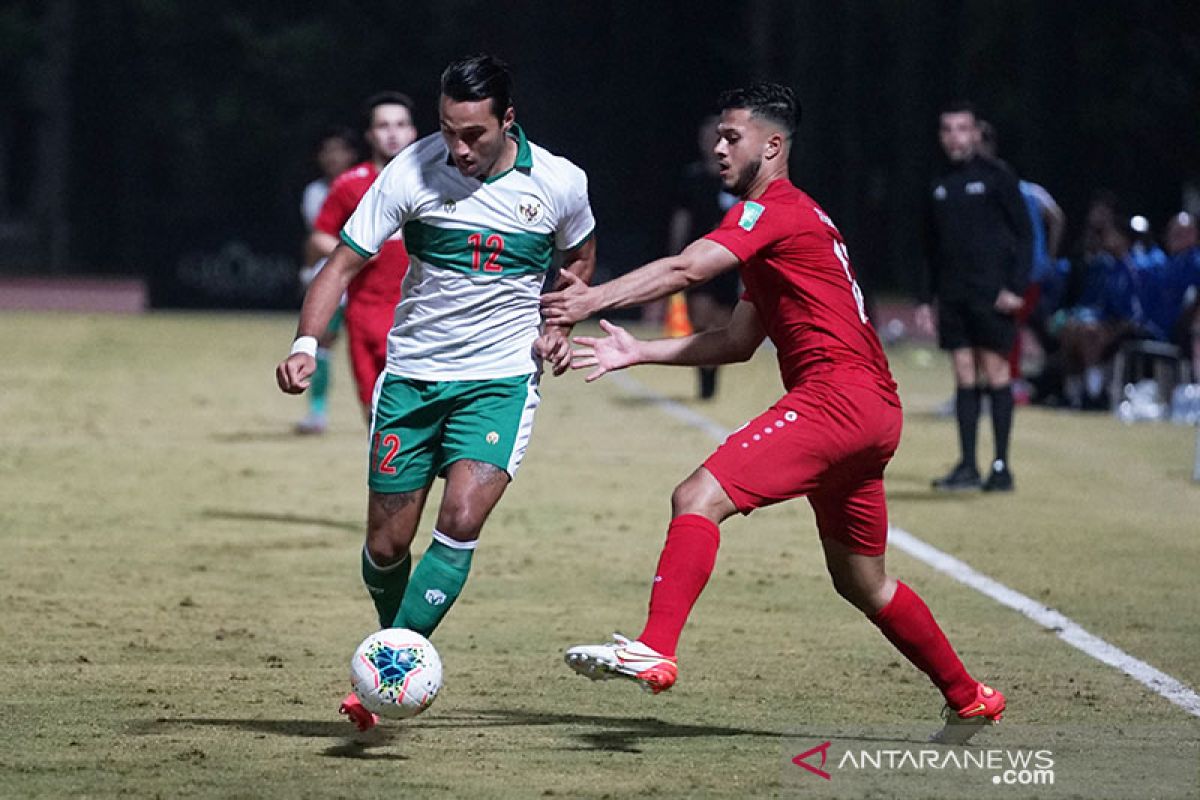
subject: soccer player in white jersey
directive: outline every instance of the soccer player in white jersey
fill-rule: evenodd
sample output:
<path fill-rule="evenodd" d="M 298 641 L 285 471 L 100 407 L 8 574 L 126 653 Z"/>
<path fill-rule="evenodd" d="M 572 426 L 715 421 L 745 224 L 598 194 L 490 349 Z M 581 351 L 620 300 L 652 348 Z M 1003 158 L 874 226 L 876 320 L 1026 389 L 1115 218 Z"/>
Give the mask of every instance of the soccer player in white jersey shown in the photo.
<path fill-rule="evenodd" d="M 361 572 L 383 627 L 405 627 L 429 636 L 462 591 L 482 526 L 516 472 L 526 450 L 539 397 L 537 383 L 543 359 L 560 375 L 570 365 L 569 327 L 542 325 L 538 297 L 556 250 L 564 253 L 561 267 L 588 282 L 595 267 L 594 223 L 583 170 L 529 141 L 515 119 L 508 67 L 498 59 L 483 54 L 452 63 L 441 76 L 440 132 L 414 143 L 385 167 L 341 232 L 341 242 L 307 293 L 291 354 L 277 368 L 278 385 L 285 393 L 303 393 L 313 372 L 315 339 L 325 327 L 350 279 L 389 237 L 402 230 L 411 259 L 389 339 L 387 367 L 375 386 L 370 437 L 368 523 Z M 439 474 L 446 481 L 432 540 L 410 575 L 410 547 L 431 485 Z M 340 708 L 364 731 L 376 722 L 350 693 Z"/>

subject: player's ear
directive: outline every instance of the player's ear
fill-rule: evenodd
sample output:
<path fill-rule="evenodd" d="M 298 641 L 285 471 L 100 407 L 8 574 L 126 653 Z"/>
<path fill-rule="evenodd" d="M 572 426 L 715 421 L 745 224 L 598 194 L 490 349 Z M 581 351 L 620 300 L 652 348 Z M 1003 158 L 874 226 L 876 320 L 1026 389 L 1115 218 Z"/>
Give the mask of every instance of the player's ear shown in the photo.
<path fill-rule="evenodd" d="M 783 134 L 779 132 L 772 132 L 767 138 L 764 147 L 764 157 L 769 160 L 777 157 L 783 154 L 785 138 Z"/>
<path fill-rule="evenodd" d="M 501 128 L 506 135 L 515 122 L 515 112 L 513 107 L 509 105 L 501 121 Z"/>

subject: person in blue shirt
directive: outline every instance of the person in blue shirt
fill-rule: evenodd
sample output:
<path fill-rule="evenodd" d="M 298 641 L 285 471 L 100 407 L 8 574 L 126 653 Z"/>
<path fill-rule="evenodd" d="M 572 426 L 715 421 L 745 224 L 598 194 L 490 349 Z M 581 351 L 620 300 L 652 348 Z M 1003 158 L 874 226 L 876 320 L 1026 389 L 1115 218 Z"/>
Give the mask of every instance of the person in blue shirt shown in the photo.
<path fill-rule="evenodd" d="M 1105 395 L 1104 364 L 1121 340 L 1136 334 L 1144 322 L 1145 316 L 1138 294 L 1138 275 L 1133 255 L 1133 246 L 1136 234 L 1125 217 L 1098 232 L 1098 242 L 1102 250 L 1086 258 L 1082 289 L 1075 305 L 1064 312 L 1060 338 L 1065 364 L 1065 392 L 1070 406 L 1086 410 L 1104 410 L 1110 401 Z"/>
<path fill-rule="evenodd" d="M 1187 212 L 1178 212 L 1168 221 L 1163 238 L 1169 261 L 1169 292 L 1179 300 L 1179 312 L 1174 327 L 1174 338 L 1191 357 L 1193 381 L 1200 380 L 1200 234 L 1195 216 Z"/>

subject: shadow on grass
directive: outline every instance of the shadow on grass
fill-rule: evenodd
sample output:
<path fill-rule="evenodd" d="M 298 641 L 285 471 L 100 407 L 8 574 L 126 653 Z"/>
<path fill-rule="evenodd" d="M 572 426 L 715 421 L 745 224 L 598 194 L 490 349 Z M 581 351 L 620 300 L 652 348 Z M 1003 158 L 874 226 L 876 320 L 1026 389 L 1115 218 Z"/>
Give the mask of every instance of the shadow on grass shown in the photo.
<path fill-rule="evenodd" d="M 213 441 L 223 443 L 268 442 L 295 441 L 299 436 L 291 430 L 282 430 L 280 431 L 239 431 L 211 434 L 209 438 Z"/>
<path fill-rule="evenodd" d="M 665 400 L 687 406 L 697 399 L 693 396 L 674 395 L 658 397 L 660 396 L 649 397 L 623 395 L 612 398 L 611 402 L 617 405 L 631 407 L 641 407 L 657 405 Z"/>
<path fill-rule="evenodd" d="M 556 713 L 521 709 L 489 709 L 474 711 L 466 711 L 442 717 L 435 717 L 424 722 L 424 727 L 474 729 L 508 727 L 545 727 L 584 728 L 584 730 L 563 730 L 564 734 L 578 741 L 580 746 L 559 749 L 584 749 L 614 752 L 640 753 L 639 745 L 652 740 L 725 737 L 784 737 L 781 732 L 722 726 L 696 725 L 668 722 L 652 717 L 627 717 Z"/>
<path fill-rule="evenodd" d="M 129 726 L 130 732 L 139 735 L 155 735 L 189 727 L 209 727 L 231 729 L 265 735 L 321 739 L 336 739 L 340 741 L 327 747 L 320 754 L 329 757 L 374 760 L 407 760 L 407 756 L 392 752 L 376 753 L 370 751 L 397 743 L 403 729 L 393 726 L 382 726 L 361 734 L 351 731 L 349 723 L 343 720 L 285 720 L 187 717 L 170 719 L 164 718 L 134 723 Z"/>
<path fill-rule="evenodd" d="M 363 529 L 363 523 L 354 523 L 326 518 L 287 514 L 247 511 L 238 511 L 218 509 L 205 509 L 200 512 L 200 516 L 207 519 L 213 519 L 258 522 L 266 522 L 293 525 L 312 525 L 357 533 L 361 533 Z"/>
<path fill-rule="evenodd" d="M 903 732 L 880 736 L 861 735 L 857 733 L 830 735 L 829 731 L 798 729 L 783 731 L 724 726 L 670 722 L 653 717 L 606 716 L 586 714 L 560 713 L 522 709 L 482 709 L 457 711 L 398 723 L 385 723 L 365 733 L 348 732 L 349 723 L 342 720 L 290 720 L 211 718 L 162 718 L 130 724 L 129 732 L 139 735 L 155 735 L 190 727 L 217 727 L 265 735 L 340 740 L 320 751 L 325 757 L 378 760 L 406 760 L 408 756 L 392 752 L 375 753 L 371 750 L 399 744 L 407 729 L 479 731 L 506 728 L 560 728 L 561 737 L 577 743 L 556 748 L 562 750 L 590 750 L 638 754 L 646 744 L 665 740 L 755 738 L 779 739 L 814 738 L 853 742 L 914 743 L 921 744 L 926 741 Z"/>
<path fill-rule="evenodd" d="M 936 491 L 929 488 L 920 489 L 888 488 L 887 493 L 887 500 L 893 501 L 940 502 L 954 501 L 963 502 L 972 502 L 982 494 L 978 491 Z"/>

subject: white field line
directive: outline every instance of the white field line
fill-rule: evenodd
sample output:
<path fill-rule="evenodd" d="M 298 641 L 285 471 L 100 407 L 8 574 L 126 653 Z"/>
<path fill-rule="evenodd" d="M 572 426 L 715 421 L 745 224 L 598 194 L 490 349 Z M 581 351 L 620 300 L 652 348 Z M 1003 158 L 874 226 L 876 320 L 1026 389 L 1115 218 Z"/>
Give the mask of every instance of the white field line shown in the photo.
<path fill-rule="evenodd" d="M 1200 717 L 1200 695 L 1189 686 L 1089 632 L 1068 617 L 975 570 L 967 564 L 936 548 L 904 530 L 893 526 L 889 529 L 889 543 L 911 556 L 1005 606 L 1022 614 L 1042 627 L 1055 633 L 1058 638 L 1096 660 L 1120 670 L 1151 690 L 1194 716 Z M 687 425 L 702 431 L 718 442 L 722 442 L 731 432 L 699 413 L 657 393 L 622 372 L 608 376 L 628 393 L 649 401 L 661 411 Z"/>

